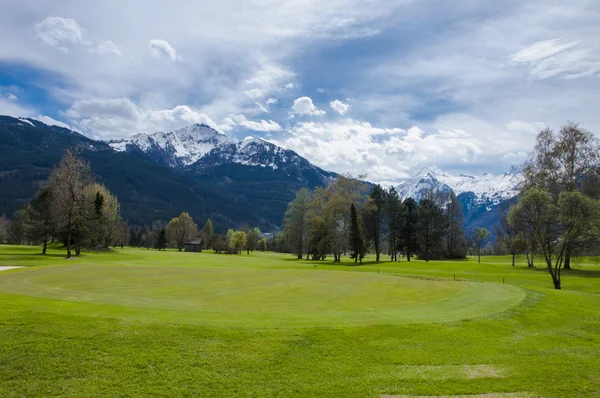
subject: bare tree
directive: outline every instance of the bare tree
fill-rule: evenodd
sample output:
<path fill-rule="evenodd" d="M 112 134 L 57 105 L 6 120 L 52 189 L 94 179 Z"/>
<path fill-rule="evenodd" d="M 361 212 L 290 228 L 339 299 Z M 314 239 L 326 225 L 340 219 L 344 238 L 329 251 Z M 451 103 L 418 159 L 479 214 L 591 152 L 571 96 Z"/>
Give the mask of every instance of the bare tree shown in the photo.
<path fill-rule="evenodd" d="M 72 246 L 73 234 L 76 226 L 81 224 L 82 207 L 84 206 L 84 188 L 91 182 L 91 174 L 89 165 L 79 155 L 77 149 L 68 149 L 65 153 L 59 164 L 52 172 L 50 178 L 50 188 L 53 197 L 51 211 L 54 224 L 59 232 L 64 233 L 67 252 L 67 258 L 71 258 L 72 254 Z"/>

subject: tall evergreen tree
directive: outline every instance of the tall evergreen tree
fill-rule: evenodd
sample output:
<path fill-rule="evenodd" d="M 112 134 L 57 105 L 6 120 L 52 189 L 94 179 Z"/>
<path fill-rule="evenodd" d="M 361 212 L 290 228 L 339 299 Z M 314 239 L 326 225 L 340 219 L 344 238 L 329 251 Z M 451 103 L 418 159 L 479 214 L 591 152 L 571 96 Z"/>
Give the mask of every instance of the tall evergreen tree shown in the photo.
<path fill-rule="evenodd" d="M 382 231 L 383 227 L 385 214 L 386 192 L 380 185 L 376 185 L 372 189 L 369 195 L 365 210 L 365 235 L 367 239 L 373 243 L 373 248 L 375 249 L 376 261 L 380 261 Z"/>
<path fill-rule="evenodd" d="M 401 246 L 402 244 L 403 251 L 406 256 L 408 261 L 410 262 L 412 256 L 418 253 L 419 246 L 418 245 L 418 204 L 413 198 L 406 198 L 403 203 L 406 209 L 406 215 L 401 233 L 402 237 Z"/>
<path fill-rule="evenodd" d="M 201 233 L 202 243 L 203 248 L 208 249 L 210 245 L 211 239 L 214 234 L 214 229 L 212 221 L 208 219 L 205 224 L 203 228 Z"/>
<path fill-rule="evenodd" d="M 52 231 L 52 216 L 51 212 L 52 200 L 52 193 L 50 187 L 43 187 L 38 192 L 31 202 L 29 209 L 30 213 L 29 220 L 29 234 L 34 240 L 41 239 L 43 244 L 42 251 L 42 255 L 46 255 L 48 239 Z"/>
<path fill-rule="evenodd" d="M 159 251 L 161 250 L 165 250 L 166 248 L 167 239 L 166 234 L 166 229 L 162 228 L 158 233 L 156 241 L 156 247 Z"/>
<path fill-rule="evenodd" d="M 350 227 L 349 242 L 350 248 L 352 252 L 351 257 L 355 260 L 355 264 L 358 260 L 362 265 L 362 261 L 366 253 L 366 249 L 364 239 L 362 233 L 357 210 L 353 202 L 350 209 Z"/>
<path fill-rule="evenodd" d="M 446 231 L 446 218 L 442 210 L 430 196 L 420 201 L 417 209 L 418 219 L 418 226 L 419 246 L 420 250 L 419 257 L 428 261 L 433 258 L 437 258 L 441 257 L 443 250 L 443 237 Z"/>
<path fill-rule="evenodd" d="M 403 215 L 403 205 L 394 187 L 390 187 L 386 196 L 386 209 L 388 225 L 388 242 L 391 261 L 397 261 L 397 256 L 400 243 L 401 231 Z"/>
<path fill-rule="evenodd" d="M 467 244 L 462 226 L 463 224 L 463 216 L 461 206 L 454 193 L 455 192 L 451 192 L 446 203 L 446 213 L 448 220 L 447 249 L 447 253 L 446 256 L 450 258 L 464 258 L 466 255 Z"/>

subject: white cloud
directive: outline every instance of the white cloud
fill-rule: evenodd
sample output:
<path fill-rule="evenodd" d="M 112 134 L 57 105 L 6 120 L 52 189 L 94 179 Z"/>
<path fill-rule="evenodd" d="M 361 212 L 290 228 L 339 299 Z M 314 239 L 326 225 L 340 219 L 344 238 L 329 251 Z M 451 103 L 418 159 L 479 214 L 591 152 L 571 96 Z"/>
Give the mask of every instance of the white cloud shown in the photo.
<path fill-rule="evenodd" d="M 261 120 L 257 122 L 255 121 L 247 121 L 240 122 L 240 125 L 249 129 L 256 131 L 271 132 L 280 131 L 281 127 L 278 123 L 272 120 L 267 121 L 265 120 Z"/>
<path fill-rule="evenodd" d="M 300 115 L 307 115 L 322 116 L 326 114 L 326 112 L 317 108 L 310 97 L 300 97 L 295 100 L 291 111 L 293 114 Z"/>
<path fill-rule="evenodd" d="M 267 132 L 274 132 L 281 131 L 282 127 L 276 122 L 272 120 L 265 120 L 255 121 L 249 120 L 242 114 L 233 114 L 223 119 L 222 124 L 218 127 L 223 131 L 228 131 L 238 126 L 241 126 L 248 129 L 256 131 Z"/>
<path fill-rule="evenodd" d="M 89 50 L 91 52 L 97 53 L 101 55 L 113 55 L 120 56 L 123 54 L 122 53 L 116 44 L 110 40 L 105 40 L 100 43 L 97 47 Z"/>
<path fill-rule="evenodd" d="M 325 93 L 325 90 L 321 88 L 317 88 L 316 91 L 322 94 Z"/>
<path fill-rule="evenodd" d="M 59 49 L 64 52 L 69 52 L 65 44 L 75 44 L 87 46 L 91 44 L 91 41 L 85 39 L 85 32 L 74 19 L 58 17 L 48 17 L 43 21 L 34 25 L 34 29 L 36 36 L 46 44 Z"/>
<path fill-rule="evenodd" d="M 167 58 L 174 62 L 177 60 L 177 56 L 176 51 L 168 42 L 162 39 L 153 39 L 148 42 L 148 48 L 152 51 L 153 55 L 159 58 Z"/>
<path fill-rule="evenodd" d="M 530 75 L 540 79 L 544 79 L 559 76 L 563 76 L 566 78 L 576 78 L 599 74 L 600 72 L 600 48 L 595 48 L 578 41 L 567 41 L 563 39 L 551 39 L 537 42 L 512 54 L 509 58 L 512 63 L 524 65 L 530 68 Z"/>
<path fill-rule="evenodd" d="M 86 133 L 97 138 L 106 139 L 122 138 L 141 132 L 169 131 L 195 123 L 203 123 L 213 126 L 217 126 L 212 119 L 203 113 L 184 105 L 176 106 L 170 109 L 164 109 L 154 110 L 140 107 L 127 98 L 116 98 L 112 99 L 76 101 L 65 114 L 71 120 L 74 126 Z"/>
<path fill-rule="evenodd" d="M 18 96 L 16 96 L 16 95 L 12 93 L 8 93 L 7 96 L 8 99 L 12 101 L 16 101 L 18 100 Z"/>
<path fill-rule="evenodd" d="M 335 100 L 330 102 L 330 107 L 340 115 L 344 115 L 349 112 L 350 108 L 350 105 L 344 103 L 339 100 Z"/>
<path fill-rule="evenodd" d="M 258 88 L 254 88 L 254 89 L 245 90 L 244 93 L 250 98 L 255 99 L 262 98 L 267 92 L 267 90 Z"/>
<path fill-rule="evenodd" d="M 266 100 L 266 104 L 269 105 L 276 104 L 278 103 L 278 99 L 276 98 L 271 97 Z"/>

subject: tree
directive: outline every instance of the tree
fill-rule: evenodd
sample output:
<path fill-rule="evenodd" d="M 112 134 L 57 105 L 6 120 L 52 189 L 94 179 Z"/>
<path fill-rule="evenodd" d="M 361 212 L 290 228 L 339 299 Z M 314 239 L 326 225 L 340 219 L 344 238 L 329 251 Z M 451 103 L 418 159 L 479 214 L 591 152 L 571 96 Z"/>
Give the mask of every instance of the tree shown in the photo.
<path fill-rule="evenodd" d="M 231 234 L 231 237 L 229 243 L 229 247 L 235 250 L 235 252 L 239 254 L 246 246 L 247 242 L 247 236 L 245 232 L 243 231 L 236 231 Z"/>
<path fill-rule="evenodd" d="M 582 128 L 576 123 L 568 122 L 556 133 L 549 129 L 542 130 L 537 136 L 535 150 L 531 158 L 525 163 L 523 173 L 525 177 L 524 191 L 534 188 L 540 188 L 551 194 L 556 202 L 561 191 L 572 192 L 577 191 L 596 198 L 600 195 L 600 187 L 598 183 L 600 175 L 600 146 L 595 136 L 590 132 Z M 564 266 L 566 270 L 570 268 L 570 260 L 572 252 L 576 247 L 568 246 L 566 250 Z"/>
<path fill-rule="evenodd" d="M 22 205 L 15 213 L 9 227 L 9 237 L 11 242 L 17 244 L 25 244 L 28 236 L 29 213 L 28 205 Z"/>
<path fill-rule="evenodd" d="M 303 253 L 307 246 L 308 226 L 308 215 L 310 199 L 310 192 L 305 188 L 298 191 L 294 200 L 290 202 L 284 217 L 284 233 L 290 249 L 292 252 L 297 253 L 297 259 L 303 259 Z"/>
<path fill-rule="evenodd" d="M 376 256 L 376 261 L 380 262 L 382 228 L 383 228 L 385 217 L 386 191 L 380 185 L 376 185 L 372 189 L 369 195 L 365 208 L 365 235 L 367 239 L 373 243 Z"/>
<path fill-rule="evenodd" d="M 600 204 L 598 200 L 589 197 L 579 192 L 561 192 L 556 202 L 552 194 L 542 189 L 534 188 L 525 192 L 517 205 L 513 206 L 509 214 L 509 222 L 514 225 L 521 223 L 528 225 L 535 235 L 538 245 L 538 249 L 545 261 L 555 289 L 561 289 L 561 271 L 563 267 L 567 250 L 575 244 L 596 238 L 599 234 L 600 212 Z"/>
<path fill-rule="evenodd" d="M 118 239 L 123 223 L 120 216 L 120 205 L 116 196 L 113 195 L 104 185 L 96 183 L 91 183 L 84 188 L 84 204 L 82 208 L 81 218 L 86 227 L 80 237 L 80 241 L 85 238 L 89 245 L 93 247 L 98 247 L 107 248 Z"/>
<path fill-rule="evenodd" d="M 10 223 L 8 219 L 3 215 L 1 215 L 0 218 L 0 243 L 4 243 L 8 241 L 9 237 L 9 229 Z"/>
<path fill-rule="evenodd" d="M 358 215 L 356 207 L 352 202 L 350 212 L 350 230 L 349 245 L 352 252 L 351 257 L 355 260 L 355 264 L 358 260 L 362 265 L 362 261 L 366 253 L 366 249 L 364 240 L 361 229 Z"/>
<path fill-rule="evenodd" d="M 463 217 L 460 204 L 455 195 L 452 191 L 446 200 L 446 213 L 448 220 L 447 252 L 445 257 L 452 258 L 464 258 L 466 254 L 466 241 L 463 229 L 462 230 L 463 221 Z"/>
<path fill-rule="evenodd" d="M 262 238 L 261 238 L 258 244 L 258 250 L 263 251 L 267 251 L 268 243 L 267 239 L 264 237 Z"/>
<path fill-rule="evenodd" d="M 257 249 L 259 238 L 260 240 L 260 231 L 258 227 L 249 230 L 247 234 L 246 250 L 248 255 L 253 251 Z"/>
<path fill-rule="evenodd" d="M 406 216 L 402 227 L 401 234 L 402 238 L 401 245 L 409 263 L 410 262 L 411 256 L 416 254 L 419 250 L 418 241 L 418 206 L 416 201 L 411 198 L 406 198 L 403 203 L 406 210 Z"/>
<path fill-rule="evenodd" d="M 478 263 L 480 263 L 481 251 L 481 249 L 485 240 L 490 236 L 489 231 L 485 228 L 481 228 L 477 227 L 475 232 L 474 241 L 474 246 L 476 250 L 478 258 Z"/>
<path fill-rule="evenodd" d="M 525 250 L 525 239 L 524 232 L 520 231 L 518 227 L 511 224 L 508 220 L 508 215 L 504 213 L 499 224 L 495 226 L 495 230 L 497 238 L 502 244 L 503 248 L 512 256 L 512 266 L 515 266 L 515 258 L 517 254 Z"/>
<path fill-rule="evenodd" d="M 385 206 L 388 223 L 388 242 L 391 261 L 397 261 L 397 255 L 401 245 L 401 236 L 403 224 L 404 224 L 405 208 L 394 187 L 390 187 L 387 193 Z"/>
<path fill-rule="evenodd" d="M 419 246 L 420 250 L 419 257 L 424 258 L 427 262 L 431 259 L 437 257 L 441 257 L 443 249 L 443 243 L 442 239 L 445 233 L 447 221 L 442 209 L 438 207 L 431 195 L 429 195 L 420 201 L 417 208 L 418 222 L 418 230 Z"/>
<path fill-rule="evenodd" d="M 52 192 L 50 187 L 42 187 L 31 201 L 29 208 L 29 235 L 35 240 L 39 239 L 43 242 L 42 255 L 46 255 L 48 239 L 52 231 L 52 216 L 51 212 L 52 200 Z"/>
<path fill-rule="evenodd" d="M 197 226 L 190 215 L 186 212 L 182 212 L 179 217 L 173 218 L 166 227 L 166 237 L 169 242 L 181 252 L 187 242 L 192 239 L 194 239 L 197 233 Z"/>
<path fill-rule="evenodd" d="M 209 249 L 210 245 L 211 239 L 214 233 L 214 229 L 212 221 L 208 219 L 205 224 L 205 225 L 202 230 L 201 234 L 202 242 L 202 246 L 204 246 L 204 248 Z"/>
<path fill-rule="evenodd" d="M 162 228 L 158 233 L 156 240 L 156 245 L 155 245 L 158 250 L 166 250 L 167 237 L 166 230 L 165 228 Z"/>
<path fill-rule="evenodd" d="M 72 258 L 72 243 L 73 239 L 83 222 L 81 219 L 84 202 L 84 189 L 91 181 L 91 172 L 89 166 L 84 160 L 79 157 L 79 152 L 75 149 L 67 149 L 59 164 L 51 173 L 49 186 L 51 191 L 52 201 L 51 211 L 53 222 L 58 232 L 64 234 L 67 252 L 67 258 Z"/>
<path fill-rule="evenodd" d="M 324 211 L 325 215 L 324 219 L 326 228 L 335 262 L 339 263 L 349 241 L 350 211 L 351 204 L 353 203 L 361 208 L 365 200 L 366 185 L 361 181 L 349 175 L 344 176 L 338 176 L 337 180 L 329 185 L 325 191 L 325 207 Z"/>

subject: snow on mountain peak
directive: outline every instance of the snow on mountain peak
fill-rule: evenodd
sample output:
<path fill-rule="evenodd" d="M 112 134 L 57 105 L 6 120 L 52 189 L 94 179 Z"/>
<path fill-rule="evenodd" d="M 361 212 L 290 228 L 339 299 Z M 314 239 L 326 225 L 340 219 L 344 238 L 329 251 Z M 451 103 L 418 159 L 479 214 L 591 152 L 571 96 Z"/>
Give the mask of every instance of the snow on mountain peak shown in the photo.
<path fill-rule="evenodd" d="M 457 177 L 444 172 L 436 167 L 425 167 L 408 180 L 399 185 L 397 188 L 398 193 L 403 197 L 412 197 L 418 200 L 424 195 L 426 191 L 443 192 L 451 190 L 458 196 L 463 193 L 473 193 L 477 202 L 495 205 L 503 201 L 517 196 L 519 192 L 519 186 L 522 180 L 521 174 L 506 173 L 502 175 L 496 175 L 489 173 L 485 173 L 480 176 L 461 174 Z"/>
<path fill-rule="evenodd" d="M 125 151 L 128 145 L 136 146 L 144 152 L 148 153 L 153 150 L 158 150 L 166 152 L 173 157 L 175 161 L 185 165 L 193 164 L 217 146 L 233 142 L 223 134 L 205 124 L 194 124 L 171 132 L 165 132 L 161 131 L 151 134 L 139 133 L 127 139 L 111 141 L 108 143 L 115 151 Z"/>
<path fill-rule="evenodd" d="M 116 151 L 125 151 L 129 149 L 138 149 L 153 157 L 165 162 L 173 167 L 191 166 L 196 163 L 214 164 L 228 162 L 254 166 L 270 167 L 274 169 L 291 166 L 298 163 L 298 155 L 263 139 L 250 136 L 240 141 L 232 140 L 222 133 L 204 124 L 195 124 L 170 132 L 157 132 L 153 134 L 137 134 L 127 139 L 111 141 L 107 143 Z"/>

